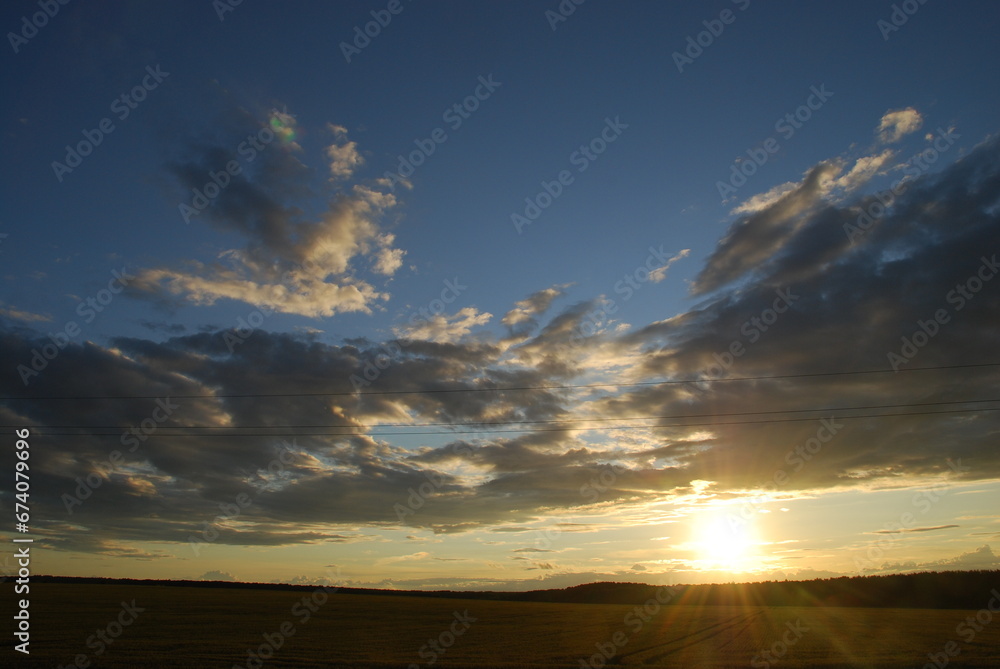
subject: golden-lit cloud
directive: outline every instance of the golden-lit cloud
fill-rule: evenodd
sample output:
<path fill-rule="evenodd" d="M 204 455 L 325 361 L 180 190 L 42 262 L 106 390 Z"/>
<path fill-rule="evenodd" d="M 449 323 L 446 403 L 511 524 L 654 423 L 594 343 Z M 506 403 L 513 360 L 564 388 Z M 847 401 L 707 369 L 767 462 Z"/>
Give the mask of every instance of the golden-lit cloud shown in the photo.
<path fill-rule="evenodd" d="M 332 180 L 340 180 L 350 178 L 354 173 L 364 162 L 358 150 L 356 142 L 346 140 L 347 130 L 341 126 L 329 124 L 328 128 L 337 138 L 338 142 L 330 145 L 325 149 L 325 154 L 329 162 L 329 168 Z"/>
<path fill-rule="evenodd" d="M 880 143 L 885 144 L 894 143 L 906 135 L 918 130 L 923 125 L 923 119 L 920 113 L 912 107 L 886 112 L 882 117 L 876 131 Z"/>
<path fill-rule="evenodd" d="M 140 270 L 130 289 L 133 293 L 205 306 L 223 299 L 238 300 L 266 310 L 324 318 L 342 312 L 370 312 L 373 305 L 390 297 L 361 275 L 366 265 L 374 275 L 391 277 L 401 268 L 405 251 L 394 246 L 395 235 L 381 229 L 380 218 L 397 204 L 395 196 L 376 184 L 354 184 L 333 195 L 322 212 L 306 216 L 294 199 L 304 185 L 298 183 L 307 170 L 292 154 L 293 146 L 271 143 L 254 156 L 255 164 L 265 166 L 255 175 L 237 175 L 202 215 L 214 226 L 237 233 L 246 239 L 246 246 L 219 251 L 215 262 L 193 260 L 182 266 L 164 266 Z M 346 130 L 339 126 L 329 126 L 341 143 L 326 148 L 332 175 L 339 180 L 347 180 L 362 161 L 353 142 L 346 142 Z M 177 174 L 196 180 L 204 170 L 194 167 L 177 168 Z M 281 127 L 289 138 L 295 137 L 293 118 L 285 113 Z M 205 157 L 212 152 L 201 148 Z"/>
<path fill-rule="evenodd" d="M 4 306 L 0 303 L 0 315 L 12 319 L 28 323 L 45 322 L 50 322 L 54 319 L 48 314 L 40 314 L 18 308 L 13 306 Z"/>
<path fill-rule="evenodd" d="M 475 307 L 465 307 L 453 314 L 429 314 L 404 326 L 396 328 L 396 333 L 402 337 L 439 343 L 452 343 L 460 340 L 471 333 L 473 329 L 484 325 L 490 321 L 492 314 L 478 311 Z"/>

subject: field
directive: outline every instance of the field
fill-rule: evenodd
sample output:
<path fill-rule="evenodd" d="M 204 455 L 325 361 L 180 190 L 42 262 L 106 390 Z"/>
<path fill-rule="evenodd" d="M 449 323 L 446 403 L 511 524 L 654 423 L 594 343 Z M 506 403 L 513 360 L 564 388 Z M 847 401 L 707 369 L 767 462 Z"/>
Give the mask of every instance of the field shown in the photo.
<path fill-rule="evenodd" d="M 647 602 L 647 610 L 628 605 L 538 603 L 340 594 L 335 592 L 248 590 L 154 586 L 31 584 L 31 656 L 15 652 L 7 634 L 0 666 L 33 667 L 261 667 L 583 667 L 587 666 L 666 667 L 923 667 L 934 653 L 950 667 L 995 667 L 1000 646 L 1000 620 L 987 622 L 981 610 L 979 628 L 958 625 L 978 611 L 913 609 L 668 605 Z M 267 658 L 262 665 L 247 653 L 250 648 Z"/>

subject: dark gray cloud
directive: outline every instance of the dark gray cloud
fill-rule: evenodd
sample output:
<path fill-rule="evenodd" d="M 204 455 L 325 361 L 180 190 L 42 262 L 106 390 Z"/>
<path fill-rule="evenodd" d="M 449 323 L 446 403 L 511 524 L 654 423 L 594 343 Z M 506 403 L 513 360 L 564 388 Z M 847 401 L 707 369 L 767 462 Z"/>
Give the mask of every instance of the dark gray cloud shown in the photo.
<path fill-rule="evenodd" d="M 172 335 L 178 335 L 187 332 L 187 327 L 179 323 L 169 323 L 161 321 L 144 320 L 139 320 L 139 324 L 146 329 L 156 332 L 161 332 Z"/>
<path fill-rule="evenodd" d="M 111 345 L 69 344 L 25 387 L 17 370 L 48 342 L 46 335 L 4 319 L 0 326 L 0 396 L 0 422 L 35 427 L 32 487 L 41 532 L 55 549 L 129 555 L 131 541 L 187 543 L 191 534 L 216 526 L 219 543 L 257 546 L 370 540 L 360 527 L 412 526 L 446 534 L 480 528 L 518 535 L 540 517 L 612 502 L 646 504 L 692 493 L 694 480 L 722 500 L 765 485 L 791 494 L 832 488 L 905 486 L 932 475 L 967 481 L 1000 478 L 997 412 L 930 413 L 995 404 L 932 404 L 996 398 L 1000 367 L 859 375 L 794 377 L 805 373 L 995 363 L 1000 281 L 990 268 L 1000 251 L 1000 151 L 994 138 L 939 173 L 917 178 L 865 235 L 852 243 L 843 231 L 872 201 L 866 196 L 840 203 L 822 196 L 820 165 L 794 190 L 735 223 L 696 282 L 696 292 L 713 295 L 686 313 L 620 333 L 583 327 L 601 299 L 572 303 L 514 338 L 484 336 L 449 342 L 407 340 L 323 342 L 314 336 L 256 331 L 231 352 L 226 330 L 182 334 L 162 339 L 118 338 Z M 515 326 L 542 317 L 557 296 L 548 289 L 519 302 Z M 350 379 L 388 348 L 397 351 L 375 380 L 359 390 Z M 31 396 L 151 396 L 177 405 L 159 421 L 156 399 L 55 401 Z M 591 381 L 596 373 L 621 383 L 669 379 L 669 384 L 593 389 L 556 387 Z M 152 419 L 155 430 L 131 451 L 128 430 Z M 68 514 L 64 495 L 75 496 L 88 477 L 99 484 Z M 248 501 L 236 526 L 219 516 L 242 495 Z M 829 419 L 837 416 L 903 411 L 918 415 Z M 271 245 L 266 222 L 242 222 Z M 836 408 L 899 404 L 925 406 L 845 411 Z M 941 309 L 948 319 L 934 328 L 927 325 Z M 597 420 L 627 418 L 617 429 Z M 56 426 L 68 436 L 44 436 Z M 934 335 L 920 338 L 921 321 Z M 903 338 L 923 342 L 905 350 Z M 9 481 L 1 494 L 10 502 Z"/>
<path fill-rule="evenodd" d="M 742 277 L 772 259 L 790 239 L 796 236 L 815 213 L 815 208 L 821 205 L 823 195 L 826 190 L 825 184 L 835 173 L 836 168 L 830 163 L 821 163 L 810 170 L 801 184 L 762 210 L 738 219 L 730 228 L 698 275 L 692 287 L 694 294 L 699 295 L 719 288 Z"/>
<path fill-rule="evenodd" d="M 960 527 L 959 525 L 953 524 L 946 525 L 943 525 L 928 527 L 904 528 L 899 530 L 879 530 L 872 533 L 876 534 L 892 534 L 904 532 L 927 532 Z"/>

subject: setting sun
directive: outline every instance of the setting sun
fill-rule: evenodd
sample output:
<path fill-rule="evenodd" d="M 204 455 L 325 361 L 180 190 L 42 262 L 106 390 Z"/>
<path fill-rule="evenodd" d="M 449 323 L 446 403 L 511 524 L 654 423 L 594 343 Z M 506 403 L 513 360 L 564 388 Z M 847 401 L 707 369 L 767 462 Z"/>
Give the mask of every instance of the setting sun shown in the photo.
<path fill-rule="evenodd" d="M 1000 666 L 1000 349 L 1000 85 L 1000 1 L 848 0 L 842 2 L 498 0 L 355 0 L 351 2 L 176 0 L 133 2 L 4 1 L 0 9 L 10 50 L 0 69 L 0 169 L 0 462 L 1 578 L 14 602 L 0 667 L 349 667 L 603 669 Z"/>
<path fill-rule="evenodd" d="M 696 563 L 700 569 L 722 570 L 743 572 L 752 571 L 760 565 L 756 552 L 757 540 L 751 523 L 730 518 L 723 512 L 714 511 L 702 515 L 695 520 L 692 529 L 691 547 L 696 553 Z"/>

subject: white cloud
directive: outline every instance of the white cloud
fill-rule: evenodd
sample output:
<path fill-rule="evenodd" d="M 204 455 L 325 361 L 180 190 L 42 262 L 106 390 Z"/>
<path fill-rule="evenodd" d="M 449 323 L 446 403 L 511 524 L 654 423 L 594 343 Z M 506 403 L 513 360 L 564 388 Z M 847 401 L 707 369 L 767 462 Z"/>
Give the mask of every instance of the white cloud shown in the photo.
<path fill-rule="evenodd" d="M 853 190 L 865 184 L 876 174 L 897 154 L 893 149 L 885 149 L 879 154 L 859 158 L 849 172 L 836 180 L 836 186 L 847 191 Z"/>
<path fill-rule="evenodd" d="M 791 182 L 787 182 L 782 184 L 778 185 L 763 193 L 756 194 L 739 205 L 730 212 L 732 215 L 752 214 L 770 207 L 784 196 L 797 188 L 799 184 Z"/>
<path fill-rule="evenodd" d="M 455 342 L 469 334 L 472 328 L 484 325 L 492 318 L 492 314 L 485 312 L 480 313 L 475 307 L 466 307 L 451 315 L 445 314 L 432 315 L 428 318 L 417 320 L 410 324 L 394 329 L 397 335 L 411 339 L 431 341 L 439 343 L 448 343 Z"/>
<path fill-rule="evenodd" d="M 910 107 L 901 110 L 889 111 L 884 114 L 876 131 L 880 142 L 884 144 L 896 142 L 904 136 L 915 131 L 923 125 L 923 119 L 919 112 Z"/>
<path fill-rule="evenodd" d="M 358 151 L 356 141 L 345 141 L 329 145 L 324 152 L 329 160 L 329 167 L 331 176 L 334 180 L 350 178 L 355 170 L 363 164 L 363 159 Z M 328 124 L 328 129 L 334 133 L 338 140 L 346 140 L 346 130 L 343 126 Z"/>
<path fill-rule="evenodd" d="M 687 257 L 690 253 L 690 249 L 683 249 L 675 255 L 667 260 L 665 264 L 651 271 L 649 275 L 649 280 L 653 283 L 657 283 L 663 280 L 666 276 L 667 272 L 672 264 L 681 259 Z"/>
<path fill-rule="evenodd" d="M 374 268 L 377 273 L 389 276 L 392 276 L 399 268 L 402 264 L 403 258 L 406 252 L 401 249 L 392 248 L 392 245 L 395 240 L 395 236 L 391 234 L 386 234 L 378 237 L 378 242 L 380 247 L 376 254 L 376 262 Z"/>
<path fill-rule="evenodd" d="M 356 280 L 336 284 L 313 277 L 287 279 L 280 283 L 267 283 L 248 280 L 235 273 L 215 271 L 207 268 L 205 277 L 171 270 L 146 270 L 139 278 L 147 285 L 155 285 L 175 295 L 183 295 L 196 305 L 208 306 L 223 298 L 238 300 L 281 313 L 289 313 L 312 317 L 327 317 L 339 312 L 369 312 L 372 301 L 388 299 L 388 295 L 377 291 L 367 282 Z"/>

